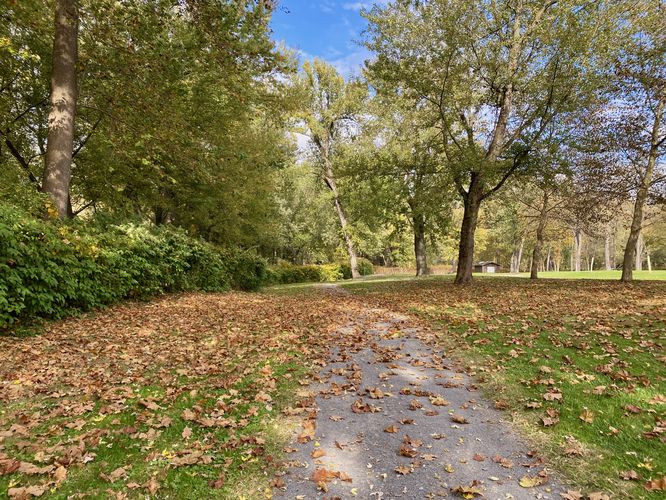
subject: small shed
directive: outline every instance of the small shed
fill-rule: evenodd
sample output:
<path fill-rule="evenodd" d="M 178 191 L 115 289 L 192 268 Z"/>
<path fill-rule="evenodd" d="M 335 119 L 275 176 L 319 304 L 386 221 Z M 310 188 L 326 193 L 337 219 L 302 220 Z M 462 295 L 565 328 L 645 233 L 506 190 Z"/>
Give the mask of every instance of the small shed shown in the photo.
<path fill-rule="evenodd" d="M 474 267 L 474 273 L 495 273 L 500 271 L 500 265 L 494 262 L 488 261 L 482 261 L 477 263 Z"/>

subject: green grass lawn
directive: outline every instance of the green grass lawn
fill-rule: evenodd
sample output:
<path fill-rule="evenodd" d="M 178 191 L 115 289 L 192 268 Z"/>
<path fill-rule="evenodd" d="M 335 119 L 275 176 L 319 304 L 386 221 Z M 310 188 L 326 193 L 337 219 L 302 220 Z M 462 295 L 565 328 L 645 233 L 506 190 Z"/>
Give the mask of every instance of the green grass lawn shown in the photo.
<path fill-rule="evenodd" d="M 595 270 L 593 271 L 582 271 L 578 272 L 572 271 L 562 271 L 558 272 L 552 271 L 539 273 L 539 277 L 545 279 L 587 279 L 610 280 L 619 280 L 621 276 L 621 270 L 606 271 L 604 270 Z M 636 280 L 666 280 L 666 270 L 655 270 L 651 271 L 633 271 L 633 277 Z M 515 274 L 503 273 L 499 273 L 494 276 L 529 278 L 529 273 L 521 273 Z M 493 276 L 493 273 L 487 273 L 482 276 Z"/>
<path fill-rule="evenodd" d="M 527 435 L 539 453 L 547 457 L 549 462 L 588 492 L 601 490 L 611 493 L 613 498 L 663 498 L 660 493 L 647 493 L 644 483 L 666 476 L 666 447 L 664 443 L 666 422 L 666 284 L 659 282 L 639 282 L 629 287 L 620 283 L 555 280 L 532 281 L 498 276 L 477 278 L 472 286 L 454 286 L 450 276 L 437 276 L 424 279 L 363 281 L 343 285 L 359 298 L 418 316 L 429 329 L 429 340 L 439 345 L 479 380 L 487 395 L 512 414 L 516 426 Z"/>

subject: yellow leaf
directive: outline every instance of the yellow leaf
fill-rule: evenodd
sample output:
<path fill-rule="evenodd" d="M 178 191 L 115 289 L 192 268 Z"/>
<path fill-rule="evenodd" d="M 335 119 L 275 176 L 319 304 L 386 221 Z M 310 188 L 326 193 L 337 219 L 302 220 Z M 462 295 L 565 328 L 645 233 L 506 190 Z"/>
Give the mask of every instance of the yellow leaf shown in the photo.
<path fill-rule="evenodd" d="M 537 477 L 533 477 L 525 476 L 520 479 L 519 483 L 521 487 L 526 488 L 532 488 L 541 484 L 542 482 L 541 478 Z"/>

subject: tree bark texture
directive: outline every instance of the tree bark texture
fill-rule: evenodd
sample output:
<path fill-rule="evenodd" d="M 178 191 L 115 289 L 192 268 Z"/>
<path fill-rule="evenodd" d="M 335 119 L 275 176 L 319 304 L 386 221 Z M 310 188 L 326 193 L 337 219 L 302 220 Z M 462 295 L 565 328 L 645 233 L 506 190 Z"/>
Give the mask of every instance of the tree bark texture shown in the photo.
<path fill-rule="evenodd" d="M 429 271 L 427 263 L 427 258 L 426 231 L 425 216 L 420 213 L 415 213 L 413 216 L 414 246 L 416 265 L 416 276 L 424 276 L 429 274 Z"/>
<path fill-rule="evenodd" d="M 635 271 L 643 271 L 643 265 L 642 267 L 644 249 L 645 245 L 644 244 L 644 239 L 642 233 L 639 233 L 639 237 L 637 242 L 635 254 Z"/>
<path fill-rule="evenodd" d="M 48 121 L 48 138 L 42 186 L 42 190 L 51 197 L 61 218 L 68 217 L 69 191 L 74 139 L 74 128 L 77 94 L 77 75 L 76 67 L 78 56 L 78 11 L 77 0 L 55 0 L 55 33 L 53 51 L 53 68 L 51 78 L 50 109 Z"/>
<path fill-rule="evenodd" d="M 481 180 L 478 173 L 473 172 L 469 189 L 464 201 L 464 212 L 460 235 L 458 265 L 455 281 L 456 284 L 464 284 L 471 283 L 472 278 L 474 251 L 474 238 L 478 220 L 479 212 L 482 196 L 482 189 Z"/>

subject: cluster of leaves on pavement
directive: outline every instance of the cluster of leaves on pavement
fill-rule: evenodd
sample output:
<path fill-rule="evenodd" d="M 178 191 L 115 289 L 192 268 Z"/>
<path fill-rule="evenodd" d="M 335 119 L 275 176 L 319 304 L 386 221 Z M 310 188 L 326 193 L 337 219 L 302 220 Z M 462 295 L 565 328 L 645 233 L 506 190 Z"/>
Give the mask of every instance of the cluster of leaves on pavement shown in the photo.
<path fill-rule="evenodd" d="M 666 488 L 664 455 L 666 439 L 666 357 L 664 353 L 666 330 L 666 287 L 663 283 L 647 282 L 626 286 L 608 282 L 548 281 L 537 283 L 501 278 L 479 279 L 470 287 L 455 287 L 448 279 L 436 278 L 427 280 L 357 284 L 348 284 L 349 290 L 378 305 L 418 315 L 431 327 L 425 339 L 445 347 L 449 356 L 456 358 L 485 385 L 498 408 L 513 411 L 517 422 L 523 424 L 544 454 L 585 488 L 601 488 L 620 498 L 650 498 Z M 571 491 L 571 498 L 584 498 L 576 491 Z"/>
<path fill-rule="evenodd" d="M 173 295 L 148 303 L 127 303 L 99 313 L 50 324 L 36 336 L 0 336 L 0 495 L 15 498 L 84 496 L 126 498 L 150 496 L 188 498 L 203 498 L 212 496 L 258 498 L 270 497 L 271 472 L 279 463 L 279 456 L 291 429 L 281 410 L 297 399 L 309 372 L 323 359 L 338 321 L 345 321 L 354 308 L 348 299 L 318 292 L 299 297 L 230 293 Z"/>

